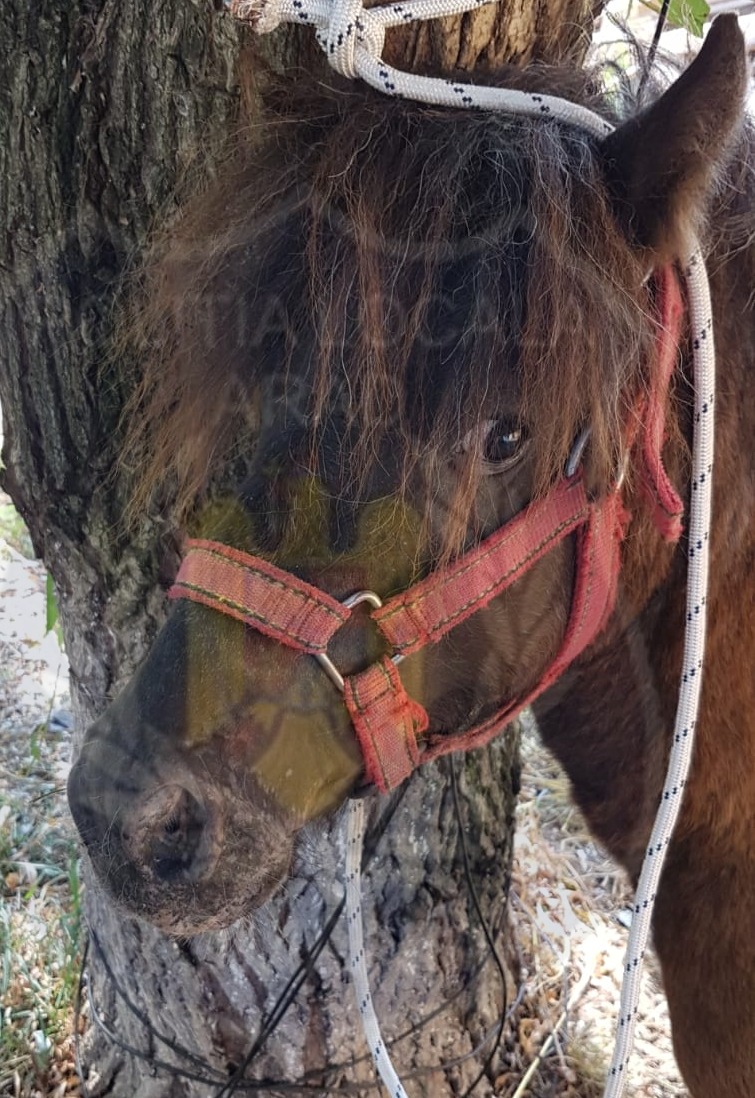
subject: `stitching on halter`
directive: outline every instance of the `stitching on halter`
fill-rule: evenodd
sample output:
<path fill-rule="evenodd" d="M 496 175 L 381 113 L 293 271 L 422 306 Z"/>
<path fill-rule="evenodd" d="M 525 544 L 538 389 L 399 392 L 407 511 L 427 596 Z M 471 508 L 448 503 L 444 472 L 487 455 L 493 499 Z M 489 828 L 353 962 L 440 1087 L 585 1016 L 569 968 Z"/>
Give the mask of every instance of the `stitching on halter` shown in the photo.
<path fill-rule="evenodd" d="M 531 549 L 529 553 L 492 582 L 447 616 L 439 619 L 428 629 L 424 622 L 420 621 L 414 616 L 424 602 L 434 594 L 435 585 L 430 590 L 405 601 L 403 596 L 398 596 L 394 606 L 393 599 L 385 604 L 385 614 L 381 610 L 374 616 L 381 626 L 390 624 L 390 620 L 403 611 L 407 612 L 424 635 L 432 635 L 447 626 L 451 627 L 475 605 L 481 606 L 484 600 L 502 584 L 528 565 L 551 541 L 558 539 L 562 532 L 568 527 L 585 520 L 589 512 L 589 504 L 578 512 L 566 518 L 557 526 L 551 530 Z M 518 535 L 518 530 L 507 536 L 496 540 L 496 544 L 492 545 L 483 556 L 472 562 L 457 574 L 460 578 L 467 573 Z M 417 641 L 409 639 L 395 643 L 396 650 L 402 651 Z"/>
<path fill-rule="evenodd" d="M 323 593 L 300 579 L 294 587 L 291 582 L 293 574 L 270 563 L 227 545 L 205 539 L 189 539 L 187 543 L 189 548 L 202 551 L 215 556 L 224 558 L 228 565 L 242 573 L 258 575 L 265 578 L 270 584 L 292 592 L 304 602 L 321 608 L 340 623 L 344 621 L 347 615 L 342 604 L 330 596 L 323 599 Z"/>
<path fill-rule="evenodd" d="M 226 545 L 204 539 L 188 539 L 187 552 L 175 581 L 168 593 L 170 599 L 186 598 L 229 615 L 283 643 L 313 655 L 325 651 L 330 638 L 349 618 L 350 610 L 328 594 L 320 591 L 297 577 L 267 562 Z"/>
<path fill-rule="evenodd" d="M 344 697 L 364 756 L 366 777 L 384 794 L 403 782 L 421 762 L 416 738 L 428 728 L 429 720 L 426 710 L 407 694 L 395 665 L 389 658 L 385 658 L 360 673 L 346 678 L 344 682 Z"/>

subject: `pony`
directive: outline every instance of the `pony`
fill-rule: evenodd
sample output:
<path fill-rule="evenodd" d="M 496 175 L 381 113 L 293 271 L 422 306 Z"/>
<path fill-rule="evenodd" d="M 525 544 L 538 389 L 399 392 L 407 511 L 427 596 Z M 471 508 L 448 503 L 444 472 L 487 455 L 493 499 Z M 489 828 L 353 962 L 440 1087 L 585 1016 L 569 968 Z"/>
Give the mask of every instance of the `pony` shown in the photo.
<path fill-rule="evenodd" d="M 144 471 L 134 491 L 137 510 L 159 489 L 169 495 L 191 531 L 169 618 L 136 676 L 88 732 L 69 779 L 70 807 L 98 878 L 123 907 L 177 935 L 225 926 L 263 903 L 285 878 L 300 835 L 367 781 L 387 790 L 436 753 L 481 742 L 531 700 L 541 734 L 567 770 L 576 799 L 597 838 L 636 881 L 661 790 L 681 669 L 688 543 L 676 504 L 694 492 L 689 455 L 692 413 L 691 332 L 675 269 L 700 238 L 710 274 L 717 353 L 717 452 L 707 653 L 693 769 L 657 897 L 654 924 L 679 1065 L 692 1095 L 752 1098 L 755 1088 L 755 682 L 755 437 L 752 136 L 744 119 L 745 53 L 735 18 L 721 16 L 693 64 L 666 90 L 634 104 L 584 71 L 538 67 L 490 72 L 484 81 L 587 105 L 618 127 L 602 140 L 553 119 L 431 107 L 385 97 L 334 78 L 309 87 L 266 86 L 263 118 L 219 177 L 185 208 L 145 269 L 128 333 L 143 370 L 128 416 L 127 452 Z M 440 604 L 412 640 L 413 612 L 424 599 Z M 498 545 L 518 544 L 504 583 Z M 500 568 L 479 592 L 480 560 Z"/>

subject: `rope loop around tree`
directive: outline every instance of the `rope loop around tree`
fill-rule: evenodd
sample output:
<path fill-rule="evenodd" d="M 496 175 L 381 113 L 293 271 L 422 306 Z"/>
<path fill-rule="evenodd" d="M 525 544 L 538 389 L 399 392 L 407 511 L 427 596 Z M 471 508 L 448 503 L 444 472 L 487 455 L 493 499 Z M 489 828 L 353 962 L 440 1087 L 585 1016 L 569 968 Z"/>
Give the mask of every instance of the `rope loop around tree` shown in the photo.
<path fill-rule="evenodd" d="M 288 23 L 313 27 L 318 41 L 332 67 L 345 77 L 358 78 L 384 94 L 439 106 L 499 111 L 562 122 L 581 128 L 600 138 L 612 132 L 613 126 L 604 118 L 582 105 L 550 95 L 469 83 L 450 79 L 423 76 L 397 69 L 387 63 L 382 56 L 386 29 L 411 23 L 461 15 L 499 0 L 413 0 L 407 3 L 392 3 L 365 9 L 361 0 L 226 0 L 230 13 L 253 27 L 257 34 L 267 34 Z"/>

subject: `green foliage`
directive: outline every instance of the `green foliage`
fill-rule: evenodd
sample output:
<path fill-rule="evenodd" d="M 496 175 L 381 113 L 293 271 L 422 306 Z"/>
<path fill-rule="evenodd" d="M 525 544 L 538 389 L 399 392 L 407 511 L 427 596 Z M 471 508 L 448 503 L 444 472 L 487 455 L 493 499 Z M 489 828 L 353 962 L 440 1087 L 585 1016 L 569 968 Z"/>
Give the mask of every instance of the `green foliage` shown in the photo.
<path fill-rule="evenodd" d="M 667 16 L 667 23 L 674 27 L 680 27 L 699 37 L 702 37 L 703 27 L 710 15 L 710 7 L 707 0 L 671 0 Z M 645 6 L 656 12 L 660 12 L 662 6 L 660 0 L 644 0 Z"/>
<path fill-rule="evenodd" d="M 46 633 L 51 632 L 55 627 L 58 621 L 58 610 L 52 577 L 48 571 L 46 578 Z"/>
<path fill-rule="evenodd" d="M 44 741 L 46 734 L 46 725 L 42 724 L 38 724 L 33 729 L 30 737 L 29 746 L 30 762 L 35 765 L 41 762 L 42 756 L 41 745 Z"/>

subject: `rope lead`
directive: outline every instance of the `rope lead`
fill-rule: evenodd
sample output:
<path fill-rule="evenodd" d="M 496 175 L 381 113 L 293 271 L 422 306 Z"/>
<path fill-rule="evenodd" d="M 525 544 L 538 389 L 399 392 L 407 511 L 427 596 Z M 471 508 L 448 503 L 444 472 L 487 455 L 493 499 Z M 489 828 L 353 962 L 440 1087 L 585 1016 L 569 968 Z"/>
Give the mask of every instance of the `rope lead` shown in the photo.
<path fill-rule="evenodd" d="M 395 1070 L 382 1037 L 369 986 L 363 938 L 363 923 L 361 901 L 361 862 L 365 829 L 364 812 L 364 800 L 351 798 L 348 805 L 346 851 L 346 914 L 349 942 L 350 965 L 357 1003 L 366 1040 L 377 1071 L 388 1090 L 391 1098 L 409 1098 Z"/>

